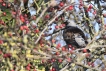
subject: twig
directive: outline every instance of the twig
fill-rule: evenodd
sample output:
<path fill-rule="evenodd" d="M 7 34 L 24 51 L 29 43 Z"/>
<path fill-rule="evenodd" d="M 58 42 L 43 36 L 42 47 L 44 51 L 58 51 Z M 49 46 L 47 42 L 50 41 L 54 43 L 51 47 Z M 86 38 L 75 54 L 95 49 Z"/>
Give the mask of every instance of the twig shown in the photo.
<path fill-rule="evenodd" d="M 44 14 L 48 8 L 47 6 L 42 12 L 38 18 L 36 19 L 35 23 L 37 24 Z"/>
<path fill-rule="evenodd" d="M 104 29 L 97 34 L 95 34 L 91 42 L 87 44 L 88 45 L 84 48 L 90 48 L 88 46 L 94 41 L 96 40 L 97 35 L 98 35 L 104 32 L 106 30 Z"/>
<path fill-rule="evenodd" d="M 37 24 L 44 14 L 46 12 L 50 5 L 48 3 L 48 7 L 45 8 L 40 15 L 36 20 L 35 23 Z"/>
<path fill-rule="evenodd" d="M 37 51 L 33 51 L 35 52 L 42 55 L 50 57 L 52 56 L 45 53 L 42 53 Z"/>
<path fill-rule="evenodd" d="M 95 49 L 100 47 L 104 47 L 105 49 L 106 45 L 97 45 L 95 46 L 90 46 L 90 48 L 86 48 L 87 49 L 91 50 L 89 49 Z M 82 49 L 77 49 L 74 51 L 77 51 L 85 49 L 85 48 L 80 48 Z"/>
<path fill-rule="evenodd" d="M 65 71 L 69 66 L 68 67 L 69 63 L 68 63 L 65 67 L 60 70 L 61 71 Z"/>
<path fill-rule="evenodd" d="M 39 7 L 36 1 L 37 0 L 34 0 L 35 3 L 38 9 L 39 9 Z"/>
<path fill-rule="evenodd" d="M 76 62 L 75 63 L 76 65 L 80 65 L 80 66 L 90 69 L 99 71 L 98 70 L 98 69 L 94 67 L 93 68 L 89 66 Z"/>
<path fill-rule="evenodd" d="M 106 47 L 106 45 L 95 45 L 97 46 L 93 46 L 93 48 L 104 47 Z M 92 47 L 92 46 L 91 45 L 91 47 Z"/>
<path fill-rule="evenodd" d="M 48 57 L 42 56 L 44 57 L 39 56 L 35 56 L 31 58 L 38 59 L 50 59 L 50 57 Z"/>

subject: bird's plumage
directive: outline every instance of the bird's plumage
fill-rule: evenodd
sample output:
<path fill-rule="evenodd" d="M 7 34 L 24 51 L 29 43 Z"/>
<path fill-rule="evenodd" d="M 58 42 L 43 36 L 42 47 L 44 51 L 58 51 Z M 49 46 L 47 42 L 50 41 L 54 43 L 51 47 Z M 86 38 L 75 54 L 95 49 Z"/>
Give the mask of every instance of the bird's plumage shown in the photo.
<path fill-rule="evenodd" d="M 78 48 L 83 47 L 87 46 L 86 45 L 86 39 L 85 35 L 82 30 L 77 27 L 73 26 L 67 26 L 63 32 L 63 37 L 67 45 L 71 45 L 70 44 Z"/>
<path fill-rule="evenodd" d="M 81 38 L 83 37 L 79 34 L 74 34 L 75 38 L 74 38 L 78 45 L 83 47 L 87 45 L 86 44 L 84 38 Z"/>

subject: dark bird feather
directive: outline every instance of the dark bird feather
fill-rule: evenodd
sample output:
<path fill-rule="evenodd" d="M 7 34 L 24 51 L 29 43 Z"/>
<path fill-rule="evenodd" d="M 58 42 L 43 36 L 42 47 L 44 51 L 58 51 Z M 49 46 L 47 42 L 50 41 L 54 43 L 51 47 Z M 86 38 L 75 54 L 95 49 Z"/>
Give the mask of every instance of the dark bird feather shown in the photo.
<path fill-rule="evenodd" d="M 73 46 L 78 48 L 85 47 L 87 43 L 85 35 L 82 30 L 77 27 L 74 27 L 74 26 L 67 26 L 63 32 L 63 38 L 64 38 L 64 40 L 66 42 L 67 45 L 70 45 L 71 44 Z M 79 40 L 76 40 L 78 37 L 75 37 L 75 35 L 79 35 L 82 39 L 79 41 Z M 82 42 L 81 41 L 85 42 L 85 45 L 79 45 L 79 44 L 82 44 Z M 83 39 L 83 40 L 82 40 Z"/>

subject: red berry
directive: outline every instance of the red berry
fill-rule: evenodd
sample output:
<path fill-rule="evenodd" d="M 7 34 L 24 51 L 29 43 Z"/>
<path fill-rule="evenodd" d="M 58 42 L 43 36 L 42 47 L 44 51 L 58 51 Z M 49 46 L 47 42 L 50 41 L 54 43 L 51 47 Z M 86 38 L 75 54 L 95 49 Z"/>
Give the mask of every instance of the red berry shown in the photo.
<path fill-rule="evenodd" d="M 88 52 L 85 56 L 88 58 L 90 55 Z"/>
<path fill-rule="evenodd" d="M 56 29 L 60 28 L 58 27 L 60 26 L 55 26 Z"/>
<path fill-rule="evenodd" d="M 14 11 L 12 11 L 12 15 L 16 15 L 16 12 Z"/>
<path fill-rule="evenodd" d="M 71 62 L 71 58 L 67 58 L 67 61 L 70 62 Z"/>
<path fill-rule="evenodd" d="M 87 8 L 86 12 L 88 12 L 92 9 L 89 8 Z"/>
<path fill-rule="evenodd" d="M 62 59 L 57 60 L 61 63 L 62 61 Z"/>
<path fill-rule="evenodd" d="M 73 50 L 75 50 L 75 47 L 70 48 Z"/>
<path fill-rule="evenodd" d="M 23 18 L 20 20 L 23 22 L 25 22 L 25 19 Z"/>
<path fill-rule="evenodd" d="M 27 65 L 26 70 L 30 70 L 30 67 L 28 66 Z"/>
<path fill-rule="evenodd" d="M 10 53 L 6 53 L 7 57 L 11 57 L 12 55 Z"/>
<path fill-rule="evenodd" d="M 59 6 L 62 7 L 64 6 L 64 2 L 60 2 Z"/>
<path fill-rule="evenodd" d="M 1 56 L 2 52 L 0 49 L 0 54 Z"/>
<path fill-rule="evenodd" d="M 11 54 L 10 53 L 6 53 L 2 56 L 5 58 L 6 58 L 9 57 L 7 58 L 11 57 Z"/>
<path fill-rule="evenodd" d="M 74 53 L 73 50 L 70 50 L 70 53 L 73 54 Z"/>
<path fill-rule="evenodd" d="M 27 66 L 30 67 L 31 66 L 30 62 Z"/>
<path fill-rule="evenodd" d="M 3 44 L 3 40 L 0 40 L 0 44 Z"/>
<path fill-rule="evenodd" d="M 87 49 L 83 49 L 83 53 L 86 53 L 87 51 Z"/>
<path fill-rule="evenodd" d="M 48 29 L 51 30 L 52 30 L 52 28 Z"/>
<path fill-rule="evenodd" d="M 53 59 L 52 58 L 52 62 L 55 62 L 57 60 Z"/>
<path fill-rule="evenodd" d="M 35 33 L 39 33 L 39 29 L 37 29 L 36 28 Z"/>
<path fill-rule="evenodd" d="M 89 5 L 89 9 L 93 8 L 92 7 L 92 5 Z"/>
<path fill-rule="evenodd" d="M 4 2 L 2 1 L 4 0 L 0 0 L 0 3 Z"/>
<path fill-rule="evenodd" d="M 24 31 L 22 30 L 24 30 L 23 26 L 20 26 L 20 30 Z"/>
<path fill-rule="evenodd" d="M 82 8 L 81 4 L 80 6 L 79 4 L 79 8 Z"/>
<path fill-rule="evenodd" d="M 57 52 L 56 51 L 56 55 L 59 55 L 61 53 Z"/>
<path fill-rule="evenodd" d="M 55 39 L 52 39 L 52 43 L 55 43 Z"/>
<path fill-rule="evenodd" d="M 23 15 L 20 15 L 20 20 L 23 22 L 25 22 L 25 19 Z"/>
<path fill-rule="evenodd" d="M 6 16 L 6 12 L 3 12 L 3 15 Z"/>
<path fill-rule="evenodd" d="M 45 63 L 47 61 L 43 60 L 42 59 L 42 63 Z"/>
<path fill-rule="evenodd" d="M 44 44 L 41 43 L 40 46 L 43 47 L 44 47 Z"/>
<path fill-rule="evenodd" d="M 62 47 L 62 51 L 65 51 L 67 49 L 64 47 Z"/>
<path fill-rule="evenodd" d="M 46 49 L 49 51 L 52 49 L 48 48 Z"/>
<path fill-rule="evenodd" d="M 28 30 L 28 27 L 24 25 L 23 28 L 23 29 Z"/>
<path fill-rule="evenodd" d="M 51 18 L 50 17 L 48 13 L 45 17 L 47 19 Z"/>
<path fill-rule="evenodd" d="M 14 71 L 16 70 L 12 70 L 10 71 Z"/>
<path fill-rule="evenodd" d="M 24 17 L 28 17 L 27 14 L 24 14 Z"/>
<path fill-rule="evenodd" d="M 5 58 L 7 58 L 7 55 L 5 54 L 2 56 Z"/>
<path fill-rule="evenodd" d="M 48 9 L 50 10 L 49 11 L 51 12 L 55 9 L 52 7 Z"/>
<path fill-rule="evenodd" d="M 56 70 L 53 66 L 52 71 L 56 71 Z"/>
<path fill-rule="evenodd" d="M 35 20 L 36 20 L 36 16 L 32 16 L 32 19 Z"/>
<path fill-rule="evenodd" d="M 87 63 L 90 67 L 91 63 L 91 62 L 87 62 Z"/>
<path fill-rule="evenodd" d="M 71 6 L 67 9 L 69 10 L 73 10 L 73 6 Z"/>
<path fill-rule="evenodd" d="M 20 15 L 20 19 L 24 18 L 24 16 L 22 15 Z"/>
<path fill-rule="evenodd" d="M 12 35 L 12 33 L 7 34 L 11 37 Z"/>
<path fill-rule="evenodd" d="M 62 9 L 58 6 L 57 10 L 61 10 Z"/>
<path fill-rule="evenodd" d="M 61 44 L 59 42 L 56 47 L 58 50 L 61 46 Z"/>
<path fill-rule="evenodd" d="M 93 14 L 95 15 L 96 14 L 96 10 L 94 10 Z"/>
<path fill-rule="evenodd" d="M 102 71 L 106 71 L 106 69 L 102 69 Z"/>
<path fill-rule="evenodd" d="M 67 25 L 63 24 L 62 23 L 62 27 L 65 27 Z"/>
<path fill-rule="evenodd" d="M 68 45 L 69 48 L 72 48 L 72 45 Z"/>
<path fill-rule="evenodd" d="M 91 66 L 94 67 L 94 63 L 92 63 Z"/>
<path fill-rule="evenodd" d="M 8 7 L 11 7 L 11 4 L 9 2 Z"/>
<path fill-rule="evenodd" d="M 61 26 L 60 24 L 59 28 L 63 28 L 62 24 Z"/>
<path fill-rule="evenodd" d="M 33 71 L 37 71 L 35 68 Z"/>
<path fill-rule="evenodd" d="M 55 21 L 58 21 L 58 18 L 56 18 Z"/>
<path fill-rule="evenodd" d="M 3 1 L 2 6 L 6 6 L 6 3 L 4 2 Z"/>
<path fill-rule="evenodd" d="M 43 40 L 41 38 L 39 42 L 41 45 L 43 42 Z"/>

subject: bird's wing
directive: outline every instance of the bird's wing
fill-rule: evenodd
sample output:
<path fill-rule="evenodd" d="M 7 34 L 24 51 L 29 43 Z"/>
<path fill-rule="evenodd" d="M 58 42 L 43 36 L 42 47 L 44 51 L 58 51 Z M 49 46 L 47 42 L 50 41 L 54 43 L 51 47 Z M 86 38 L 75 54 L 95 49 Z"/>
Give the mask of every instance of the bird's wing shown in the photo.
<path fill-rule="evenodd" d="M 80 34 L 74 34 L 75 36 L 75 40 L 79 46 L 83 47 L 86 46 L 85 40 L 84 40 Z"/>

